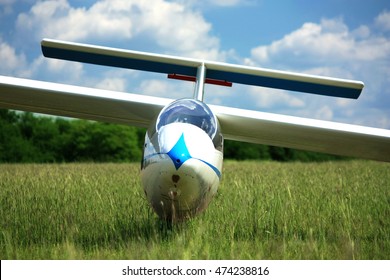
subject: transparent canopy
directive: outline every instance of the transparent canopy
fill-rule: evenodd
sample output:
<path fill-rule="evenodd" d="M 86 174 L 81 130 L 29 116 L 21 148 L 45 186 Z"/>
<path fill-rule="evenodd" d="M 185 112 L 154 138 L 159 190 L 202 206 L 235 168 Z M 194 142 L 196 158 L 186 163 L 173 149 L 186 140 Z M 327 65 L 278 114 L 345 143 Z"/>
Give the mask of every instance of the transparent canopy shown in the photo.
<path fill-rule="evenodd" d="M 162 127 L 171 123 L 186 123 L 194 125 L 200 128 L 207 133 L 214 143 L 214 146 L 219 148 L 222 144 L 222 137 L 219 132 L 219 129 L 216 117 L 208 106 L 202 102 L 196 100 L 190 99 L 180 99 L 175 101 L 162 110 L 157 120 L 156 125 L 156 130 L 159 131 Z"/>

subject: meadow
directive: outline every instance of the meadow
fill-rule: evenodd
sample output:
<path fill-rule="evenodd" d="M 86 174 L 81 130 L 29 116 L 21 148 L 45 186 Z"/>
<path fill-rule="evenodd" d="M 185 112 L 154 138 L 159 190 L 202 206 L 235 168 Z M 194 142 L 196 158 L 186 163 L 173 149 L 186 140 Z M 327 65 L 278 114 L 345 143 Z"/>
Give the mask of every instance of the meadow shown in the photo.
<path fill-rule="evenodd" d="M 172 225 L 159 221 L 148 205 L 139 182 L 139 164 L 90 164 L 86 163 L 70 164 L 0 164 L 0 259 L 7 259 L 390 259 L 390 164 L 367 161 L 335 161 L 319 163 L 285 163 L 265 161 L 225 161 L 223 179 L 218 194 L 204 213 L 184 223 Z"/>

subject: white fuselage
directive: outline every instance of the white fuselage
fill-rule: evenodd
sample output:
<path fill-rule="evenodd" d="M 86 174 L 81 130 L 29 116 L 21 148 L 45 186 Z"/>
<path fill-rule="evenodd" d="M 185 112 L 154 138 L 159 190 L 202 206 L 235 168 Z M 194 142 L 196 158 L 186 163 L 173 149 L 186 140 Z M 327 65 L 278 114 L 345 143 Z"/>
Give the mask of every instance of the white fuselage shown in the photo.
<path fill-rule="evenodd" d="M 218 121 L 207 106 L 203 102 L 187 99 L 175 101 L 162 110 L 159 116 L 146 133 L 141 173 L 141 179 L 145 194 L 150 204 L 159 217 L 166 220 L 177 221 L 191 217 L 205 209 L 217 191 L 221 176 L 223 157 L 222 149 L 223 139 L 219 132 Z"/>

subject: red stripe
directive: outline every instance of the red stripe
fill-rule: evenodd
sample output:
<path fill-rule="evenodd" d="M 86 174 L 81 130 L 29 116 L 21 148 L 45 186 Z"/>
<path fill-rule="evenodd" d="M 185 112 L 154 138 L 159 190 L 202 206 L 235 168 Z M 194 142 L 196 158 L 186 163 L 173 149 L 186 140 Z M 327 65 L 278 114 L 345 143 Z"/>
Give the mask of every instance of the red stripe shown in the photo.
<path fill-rule="evenodd" d="M 232 82 L 224 81 L 226 80 L 221 80 L 206 78 L 205 81 L 205 83 L 222 86 L 232 87 Z M 187 81 L 196 82 L 196 77 L 192 76 L 183 75 L 177 74 L 168 74 L 168 78 L 173 79 L 182 80 Z"/>

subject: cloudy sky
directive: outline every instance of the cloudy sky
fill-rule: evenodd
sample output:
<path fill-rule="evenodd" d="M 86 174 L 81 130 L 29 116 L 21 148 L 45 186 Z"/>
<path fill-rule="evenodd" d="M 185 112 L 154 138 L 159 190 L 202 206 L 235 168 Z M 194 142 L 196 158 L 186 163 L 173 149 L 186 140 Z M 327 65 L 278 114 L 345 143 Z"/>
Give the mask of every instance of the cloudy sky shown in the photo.
<path fill-rule="evenodd" d="M 0 0 L 0 75 L 4 75 L 94 87 L 173 98 L 192 97 L 194 83 L 168 80 L 164 75 L 90 65 L 44 58 L 41 54 L 40 42 L 43 37 L 143 51 L 190 57 L 283 70 L 342 78 L 361 80 L 366 84 L 359 100 L 349 100 L 302 93 L 238 85 L 228 88 L 207 85 L 206 90 L 206 102 L 215 104 L 318 119 L 357 124 L 390 129 L 390 2 L 386 0 L 331 0 L 323 1 L 301 0 L 154 0 L 102 0 L 98 1 L 64 0 L 47 1 L 25 0 Z"/>

